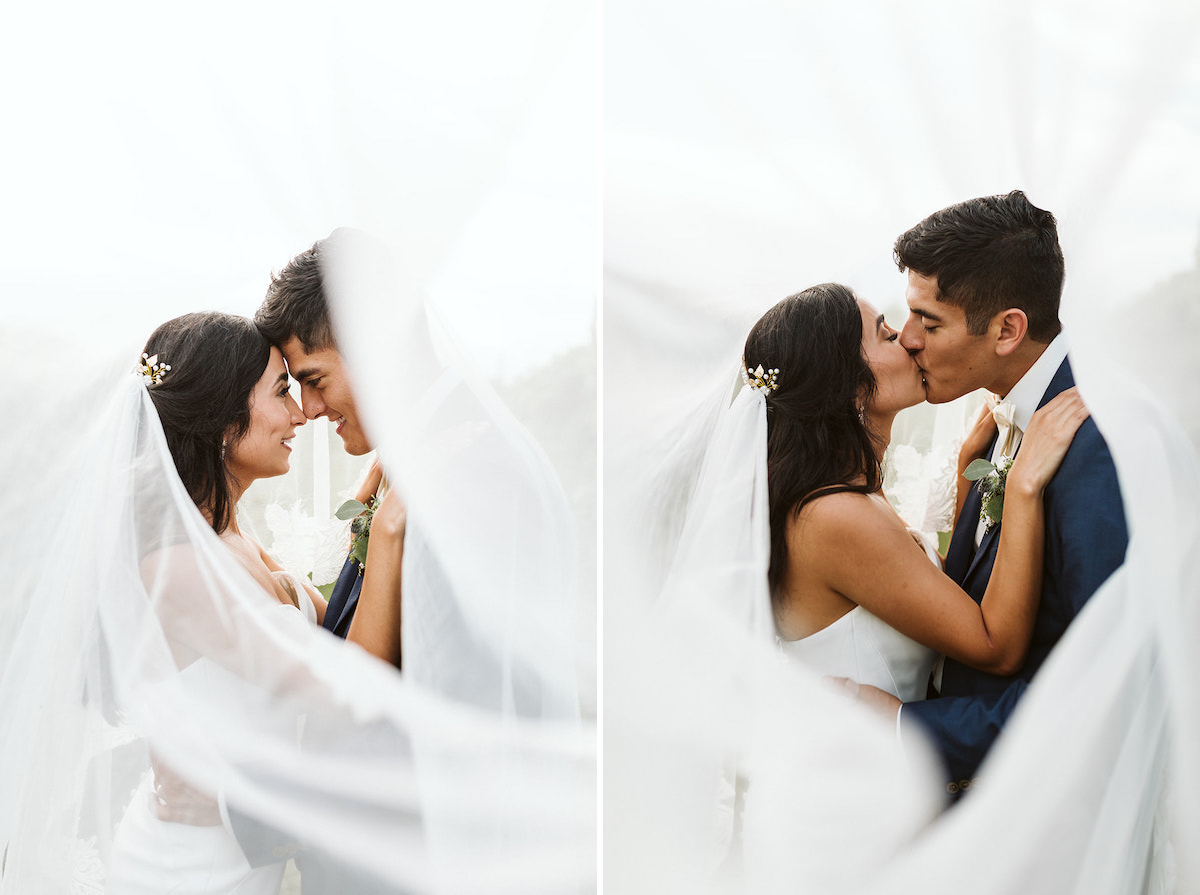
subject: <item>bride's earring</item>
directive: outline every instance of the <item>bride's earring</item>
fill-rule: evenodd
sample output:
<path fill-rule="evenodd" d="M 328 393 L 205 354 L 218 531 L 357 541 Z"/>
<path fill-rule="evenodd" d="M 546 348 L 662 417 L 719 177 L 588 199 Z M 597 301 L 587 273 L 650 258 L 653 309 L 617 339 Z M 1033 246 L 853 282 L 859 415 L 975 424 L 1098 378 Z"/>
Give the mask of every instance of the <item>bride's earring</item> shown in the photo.
<path fill-rule="evenodd" d="M 861 405 L 857 409 L 858 418 L 861 424 L 866 425 L 865 409 Z"/>
<path fill-rule="evenodd" d="M 219 456 L 221 461 L 224 461 L 226 452 L 226 442 L 223 440 L 220 450 Z"/>

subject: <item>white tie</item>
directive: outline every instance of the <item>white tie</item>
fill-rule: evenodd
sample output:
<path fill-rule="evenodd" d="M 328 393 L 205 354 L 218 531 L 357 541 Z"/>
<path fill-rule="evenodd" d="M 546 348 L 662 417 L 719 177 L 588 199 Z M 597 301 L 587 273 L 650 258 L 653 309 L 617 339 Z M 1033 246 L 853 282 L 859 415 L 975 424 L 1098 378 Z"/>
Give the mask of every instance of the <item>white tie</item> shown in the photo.
<path fill-rule="evenodd" d="M 1020 428 L 1015 425 L 1015 405 L 1011 402 L 1000 400 L 999 396 L 989 392 L 985 398 L 999 429 L 995 448 L 991 458 L 994 464 L 999 465 L 1002 456 L 1012 457 L 1022 433 Z M 985 521 L 981 518 L 976 528 L 974 542 L 977 549 L 986 530 Z"/>
<path fill-rule="evenodd" d="M 1015 450 L 1016 442 L 1022 432 L 1014 423 L 1016 408 L 1012 402 L 999 400 L 998 396 L 988 393 L 987 400 L 998 429 L 997 446 L 999 451 L 992 455 L 998 460 L 1001 456 L 1012 457 Z"/>

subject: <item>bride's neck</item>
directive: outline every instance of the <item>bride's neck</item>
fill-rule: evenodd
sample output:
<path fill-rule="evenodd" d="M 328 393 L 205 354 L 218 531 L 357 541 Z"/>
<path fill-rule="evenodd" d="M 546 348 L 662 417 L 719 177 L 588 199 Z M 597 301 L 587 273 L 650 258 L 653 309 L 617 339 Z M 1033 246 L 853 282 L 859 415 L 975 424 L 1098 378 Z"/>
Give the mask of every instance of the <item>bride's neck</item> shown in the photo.
<path fill-rule="evenodd" d="M 221 534 L 241 535 L 237 519 L 237 507 L 248 486 L 241 485 L 238 480 L 229 476 L 229 496 L 231 511 L 228 524 Z M 213 522 L 213 512 L 209 506 L 198 507 L 211 526 Z"/>
<path fill-rule="evenodd" d="M 890 444 L 893 424 L 895 419 L 895 414 L 879 415 L 868 413 L 866 420 L 867 428 L 871 438 L 877 460 L 882 462 L 884 454 Z"/>

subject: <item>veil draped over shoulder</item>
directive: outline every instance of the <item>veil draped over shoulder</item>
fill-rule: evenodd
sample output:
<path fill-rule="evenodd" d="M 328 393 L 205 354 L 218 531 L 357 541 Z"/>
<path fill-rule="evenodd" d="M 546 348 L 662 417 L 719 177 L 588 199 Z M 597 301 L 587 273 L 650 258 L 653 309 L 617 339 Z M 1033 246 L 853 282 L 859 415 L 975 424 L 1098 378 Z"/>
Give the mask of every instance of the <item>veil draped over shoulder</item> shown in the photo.
<path fill-rule="evenodd" d="M 210 45 L 179 43 L 153 83 L 136 81 L 124 67 L 102 68 L 81 91 L 103 95 L 118 124 L 165 82 L 179 89 L 152 136 L 163 152 L 123 198 L 142 213 L 126 232 L 63 233 L 63 269 L 99 258 L 91 301 L 133 329 L 107 340 L 102 325 L 88 333 L 89 303 L 26 339 L 33 302 L 52 308 L 70 276 L 56 270 L 38 284 L 26 268 L 4 272 L 25 286 L 15 325 L 0 333 L 16 419 L 0 442 L 0 851 L 0 892 L 110 892 L 120 822 L 131 799 L 147 798 L 151 768 L 166 768 L 217 806 L 225 824 L 248 818 L 256 832 L 237 842 L 252 863 L 315 854 L 345 880 L 370 880 L 371 892 L 580 892 L 596 887 L 596 741 L 589 511 L 592 368 L 585 343 L 594 306 L 594 267 L 561 262 L 594 251 L 589 125 L 555 113 L 565 89 L 585 93 L 595 79 L 586 51 L 595 35 L 594 12 L 584 5 L 533 1 L 514 4 L 459 3 L 401 13 L 355 2 L 338 10 L 280 4 L 276 19 L 238 8 L 235 29 L 197 23 Z M 343 223 L 362 229 L 335 232 L 326 273 L 335 327 L 366 427 L 409 511 L 404 577 L 404 674 L 335 638 L 266 595 L 216 537 L 179 481 L 152 403 L 133 366 L 147 334 L 169 316 L 216 305 L 252 315 L 274 267 Z M 193 214 L 190 189 L 225 189 L 200 161 L 207 153 L 250 193 L 244 212 L 213 224 Z M 172 195 L 150 195 L 153 177 L 183 160 L 198 162 Z M 555 373 L 553 387 L 517 388 L 538 368 L 518 361 L 530 353 Z M 229 50 L 229 69 L 192 82 L 192 63 L 204 68 L 215 48 Z M 148 11 L 119 4 L 101 30 L 121 44 L 119 21 Z M 279 118 L 296 103 L 313 130 L 301 135 Z M 198 271 L 191 281 L 177 251 L 189 239 Z M 272 252 L 252 262 L 237 241 L 263 248 L 262 231 Z M 304 103 L 278 78 L 290 72 L 304 84 Z M 47 251 L 32 231 L 22 233 L 30 258 Z M 478 347 L 481 329 L 494 333 L 495 357 Z M 194 128 L 212 142 L 169 144 Z M 270 68 L 237 81 L 251 57 Z M 583 319 L 578 340 L 561 322 Z M 104 205 L 106 180 L 90 198 Z"/>
<path fill-rule="evenodd" d="M 1192 758 L 1200 744 L 1196 559 L 1200 524 L 1195 504 L 1199 415 L 1193 388 L 1200 356 L 1190 338 L 1197 292 L 1200 180 L 1190 159 L 1200 148 L 1200 18 L 1184 4 L 945 4 L 722 4 L 694 13 L 663 2 L 606 4 L 605 535 L 605 880 L 619 891 L 879 892 L 1190 892 L 1200 890 L 1200 867 L 1190 846 L 1200 829 L 1200 783 Z M 1094 596 L 1040 672 L 964 799 L 945 812 L 922 745 L 907 739 L 900 755 L 895 730 L 826 693 L 812 676 L 781 662 L 752 609 L 766 598 L 761 532 L 767 521 L 752 470 L 765 470 L 746 391 L 730 390 L 750 324 L 781 298 L 819 282 L 845 282 L 900 324 L 906 309 L 890 249 L 896 236 L 939 207 L 1014 188 L 1056 214 L 1068 263 L 1062 311 L 1077 383 L 1115 457 L 1131 535 L 1125 564 Z M 924 494 L 969 415 L 974 396 L 942 408 L 918 407 L 897 419 L 885 486 L 913 526 L 929 530 L 945 495 Z M 724 480 L 709 473 L 736 423 L 744 443 Z"/>

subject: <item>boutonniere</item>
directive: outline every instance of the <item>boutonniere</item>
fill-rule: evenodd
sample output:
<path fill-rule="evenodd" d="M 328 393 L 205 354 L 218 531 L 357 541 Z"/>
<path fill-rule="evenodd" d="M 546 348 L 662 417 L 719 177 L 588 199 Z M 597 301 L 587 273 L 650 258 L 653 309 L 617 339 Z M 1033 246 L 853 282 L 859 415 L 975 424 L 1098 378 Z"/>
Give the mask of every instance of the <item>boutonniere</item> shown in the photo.
<path fill-rule="evenodd" d="M 357 562 L 361 570 L 365 570 L 365 566 L 371 523 L 379 500 L 373 495 L 365 504 L 355 499 L 348 500 L 339 507 L 335 514 L 339 520 L 351 520 L 351 549 L 349 558 Z"/>
<path fill-rule="evenodd" d="M 980 520 L 985 523 L 985 530 L 990 530 L 993 525 L 1000 522 L 1002 518 L 1006 477 L 1013 463 L 1013 457 L 1001 456 L 997 465 L 981 458 L 972 461 L 963 472 L 963 477 L 970 481 L 978 481 L 981 498 Z"/>

